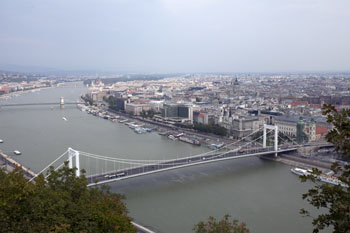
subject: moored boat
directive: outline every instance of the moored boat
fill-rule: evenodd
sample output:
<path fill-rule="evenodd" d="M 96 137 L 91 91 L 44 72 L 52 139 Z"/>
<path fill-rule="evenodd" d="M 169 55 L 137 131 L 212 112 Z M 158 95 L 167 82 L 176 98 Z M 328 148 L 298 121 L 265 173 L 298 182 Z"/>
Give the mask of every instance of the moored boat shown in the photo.
<path fill-rule="evenodd" d="M 304 169 L 298 168 L 292 168 L 291 171 L 293 173 L 300 176 L 307 175 L 311 174 L 310 173 L 309 171 Z"/>
<path fill-rule="evenodd" d="M 189 138 L 184 136 L 180 136 L 179 139 L 181 141 L 189 143 L 193 145 L 197 145 L 200 146 L 200 142 L 197 140 Z"/>
<path fill-rule="evenodd" d="M 348 186 L 348 185 L 344 183 L 337 178 L 336 177 L 322 174 L 320 175 L 312 175 L 317 178 L 321 181 L 327 183 L 335 185 L 340 185 L 347 188 Z M 300 176 L 307 175 L 311 175 L 312 173 L 312 171 L 311 170 L 307 170 L 299 168 L 292 168 L 291 171 L 293 173 Z"/>
<path fill-rule="evenodd" d="M 331 176 L 321 175 L 319 177 L 321 181 L 327 183 L 335 185 L 341 185 L 343 187 L 348 187 L 348 185 L 344 183 L 335 177 Z"/>
<path fill-rule="evenodd" d="M 173 135 L 169 135 L 168 138 L 172 140 L 177 140 L 177 138 Z"/>

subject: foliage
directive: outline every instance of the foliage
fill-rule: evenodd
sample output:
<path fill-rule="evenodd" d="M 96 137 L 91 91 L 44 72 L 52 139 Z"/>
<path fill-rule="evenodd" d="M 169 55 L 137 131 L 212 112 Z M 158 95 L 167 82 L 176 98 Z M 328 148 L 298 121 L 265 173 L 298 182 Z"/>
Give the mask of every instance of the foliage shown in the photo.
<path fill-rule="evenodd" d="M 108 103 L 109 109 L 114 111 L 118 111 L 122 110 L 118 107 L 117 101 L 117 98 L 113 96 L 108 96 L 108 99 L 107 97 L 103 97 L 103 100 Z"/>
<path fill-rule="evenodd" d="M 203 124 L 199 123 L 201 124 L 195 124 L 193 125 L 193 129 L 194 129 L 201 132 L 211 133 L 222 136 L 226 136 L 227 134 L 227 129 L 223 127 L 218 125 Z"/>
<path fill-rule="evenodd" d="M 48 173 L 49 175 L 46 180 L 43 175 L 38 176 L 33 183 L 25 179 L 20 169 L 17 169 L 7 174 L 0 169 L 0 228 L 2 232 L 106 232 L 137 232 L 131 223 L 131 219 L 127 215 L 127 210 L 123 201 L 123 196 L 118 194 L 110 193 L 106 187 L 100 188 L 88 188 L 86 179 L 84 175 L 77 177 L 75 175 L 75 169 L 70 169 L 67 165 L 56 171 L 51 167 Z"/>
<path fill-rule="evenodd" d="M 227 134 L 227 130 L 226 128 L 216 124 L 215 125 L 205 124 L 197 123 L 199 124 L 193 124 L 195 125 L 189 124 L 185 125 L 185 124 L 176 123 L 175 126 L 190 129 L 194 129 L 198 131 L 207 133 L 211 133 L 222 136 L 226 136 Z"/>
<path fill-rule="evenodd" d="M 90 105 L 93 105 L 93 100 L 90 98 L 86 96 L 81 96 L 81 98 L 82 100 Z"/>
<path fill-rule="evenodd" d="M 230 220 L 230 215 L 225 215 L 223 219 L 219 221 L 218 221 L 213 217 L 209 217 L 207 222 L 200 221 L 193 229 L 196 233 L 248 233 L 250 232 L 245 223 L 241 222 L 241 223 L 237 220 L 236 219 Z"/>
<path fill-rule="evenodd" d="M 313 232 L 315 233 L 330 226 L 332 227 L 335 233 L 350 232 L 350 164 L 342 167 L 337 163 L 333 163 L 332 169 L 342 182 L 349 186 L 346 189 L 338 185 L 321 184 L 315 176 L 319 175 L 321 173 L 318 169 L 313 169 L 313 175 L 301 177 L 302 181 L 310 180 L 316 183 L 316 186 L 303 195 L 303 199 L 306 199 L 309 203 L 317 208 L 326 210 L 324 214 L 319 215 L 313 219 L 312 223 L 314 226 Z M 335 127 L 327 133 L 326 137 L 327 141 L 332 143 L 336 146 L 335 150 L 342 153 L 343 157 L 350 157 L 350 109 L 344 109 L 341 111 L 337 111 L 332 105 L 325 105 L 324 108 L 323 114 L 327 116 L 327 121 Z M 301 212 L 303 215 L 310 216 L 309 211 L 302 209 Z"/>
<path fill-rule="evenodd" d="M 141 117 L 144 118 L 153 118 L 153 117 L 155 113 L 153 109 L 150 109 L 146 111 L 144 110 L 142 110 L 142 112 L 140 114 Z"/>

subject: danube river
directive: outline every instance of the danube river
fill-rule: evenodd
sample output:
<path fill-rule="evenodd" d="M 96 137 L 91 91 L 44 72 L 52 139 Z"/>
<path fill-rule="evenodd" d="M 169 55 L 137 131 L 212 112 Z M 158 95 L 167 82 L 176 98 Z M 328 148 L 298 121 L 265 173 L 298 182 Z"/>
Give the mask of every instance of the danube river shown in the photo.
<path fill-rule="evenodd" d="M 304 207 L 311 208 L 306 202 L 301 199 L 301 195 L 313 185 L 306 183 L 300 183 L 297 177 L 290 172 L 290 167 L 279 163 L 265 161 L 255 157 L 251 158 L 220 162 L 212 164 L 186 168 L 141 177 L 110 184 L 112 191 L 125 194 L 127 206 L 132 217 L 138 222 L 160 232 L 179 233 L 191 232 L 194 224 L 201 220 L 205 220 L 209 216 L 221 217 L 228 213 L 238 219 L 245 221 L 253 233 L 285 233 L 312 232 L 311 219 L 300 216 L 299 210 Z M 16 103 L 57 102 L 56 106 L 5 107 L 0 110 L 0 139 L 5 140 L 0 146 L 0 150 L 34 171 L 38 172 L 70 147 L 79 150 L 112 157 L 136 159 L 163 159 L 176 158 L 181 156 L 198 154 L 209 149 L 202 147 L 198 147 L 185 143 L 170 140 L 155 133 L 137 134 L 123 124 L 109 121 L 93 116 L 81 111 L 74 105 L 67 105 L 61 110 L 58 104 L 60 96 L 64 96 L 66 102 L 75 102 L 87 89 L 81 84 L 68 84 L 57 88 L 53 88 L 27 93 L 7 99 L 0 99 L 1 104 Z M 20 156 L 13 155 L 14 149 L 23 152 Z M 67 121 L 61 118 L 65 117 Z"/>

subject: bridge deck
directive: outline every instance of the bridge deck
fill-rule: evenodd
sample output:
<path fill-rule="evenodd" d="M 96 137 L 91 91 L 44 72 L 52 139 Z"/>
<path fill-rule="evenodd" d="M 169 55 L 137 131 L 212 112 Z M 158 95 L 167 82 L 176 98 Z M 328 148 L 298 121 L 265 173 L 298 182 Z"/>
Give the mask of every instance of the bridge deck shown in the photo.
<path fill-rule="evenodd" d="M 88 186 L 91 186 L 106 183 L 122 180 L 155 173 L 182 168 L 185 167 L 193 166 L 207 163 L 211 163 L 226 160 L 242 158 L 261 155 L 273 154 L 276 152 L 270 148 L 262 148 L 248 151 L 244 153 L 240 153 L 239 151 L 231 152 L 224 154 L 219 154 L 200 156 L 189 157 L 180 159 L 167 161 L 163 163 L 141 166 L 136 167 L 127 169 L 119 170 L 111 172 L 93 176 L 87 177 L 89 184 Z M 278 153 L 288 152 L 297 150 L 299 148 L 288 148 L 279 150 Z"/>
<path fill-rule="evenodd" d="M 7 107 L 24 106 L 33 106 L 50 105 L 60 105 L 60 103 L 57 103 L 50 102 L 46 103 L 30 103 L 14 104 L 0 104 L 0 107 Z M 65 102 L 64 105 L 83 104 L 83 102 Z"/>

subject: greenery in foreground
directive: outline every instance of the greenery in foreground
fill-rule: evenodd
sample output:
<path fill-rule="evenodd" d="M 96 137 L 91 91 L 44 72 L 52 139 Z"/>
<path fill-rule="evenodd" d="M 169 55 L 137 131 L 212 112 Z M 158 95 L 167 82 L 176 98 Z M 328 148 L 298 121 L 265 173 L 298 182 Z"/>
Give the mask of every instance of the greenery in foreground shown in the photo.
<path fill-rule="evenodd" d="M 213 217 L 209 217 L 207 222 L 202 221 L 195 225 L 196 226 L 192 229 L 197 233 L 248 233 L 250 232 L 245 223 L 241 222 L 241 223 L 237 220 L 236 219 L 230 220 L 230 215 L 225 215 L 224 218 L 218 221 Z"/>
<path fill-rule="evenodd" d="M 92 232 L 96 233 L 101 232 L 137 232 L 131 223 L 131 218 L 127 216 L 127 210 L 121 195 L 112 193 L 105 187 L 101 188 L 88 188 L 86 179 L 84 175 L 77 177 L 75 175 L 75 169 L 69 169 L 66 163 L 64 167 L 56 171 L 51 167 L 48 173 L 49 175 L 45 181 L 43 175 L 38 176 L 33 183 L 25 179 L 20 169 L 15 169 L 14 171 L 7 174 L 2 170 L 0 170 L 0 232 L 25 232 L 29 233 L 48 232 Z"/>
<path fill-rule="evenodd" d="M 314 227 L 313 232 L 316 233 L 328 227 L 332 227 L 334 233 L 350 233 L 350 164 L 342 167 L 335 163 L 332 166 L 332 170 L 337 174 L 342 182 L 348 185 L 348 187 L 344 188 L 339 185 L 332 185 L 324 183 L 320 183 L 314 176 L 310 175 L 307 177 L 302 177 L 302 181 L 310 180 L 316 183 L 315 187 L 309 190 L 303 195 L 303 199 L 305 199 L 312 205 L 318 209 L 323 209 L 325 213 L 319 215 L 313 219 L 312 223 Z M 333 125 L 334 127 L 326 136 L 327 141 L 334 144 L 336 146 L 335 150 L 341 153 L 343 157 L 348 158 L 350 157 L 350 109 L 344 109 L 340 111 L 337 111 L 334 106 L 329 105 L 325 105 L 323 114 L 327 116 L 327 121 Z M 302 208 L 301 213 L 306 216 L 310 216 L 310 213 L 306 210 Z M 318 175 L 322 172 L 314 168 L 313 173 Z"/>

